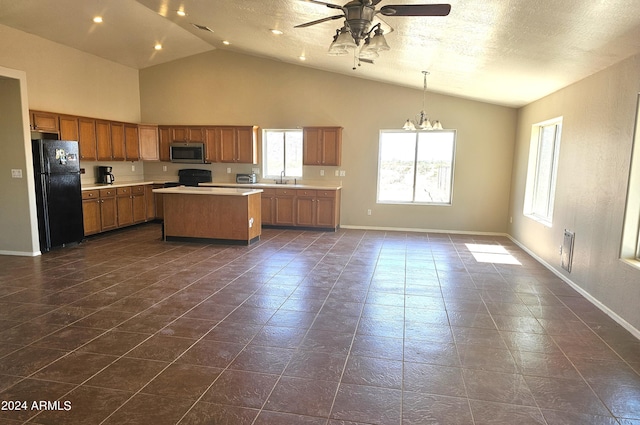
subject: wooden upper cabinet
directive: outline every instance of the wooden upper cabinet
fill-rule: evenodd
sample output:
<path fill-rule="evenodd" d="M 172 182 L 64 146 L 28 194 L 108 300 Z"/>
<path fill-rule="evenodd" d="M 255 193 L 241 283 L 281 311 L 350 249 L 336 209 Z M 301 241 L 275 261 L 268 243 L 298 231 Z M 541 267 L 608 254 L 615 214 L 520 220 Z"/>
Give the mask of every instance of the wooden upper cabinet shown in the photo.
<path fill-rule="evenodd" d="M 139 136 L 138 125 L 132 124 L 125 124 L 124 129 L 125 153 L 125 157 L 127 161 L 136 161 L 140 160 L 139 145 Z"/>
<path fill-rule="evenodd" d="M 139 155 L 141 160 L 159 160 L 159 149 L 158 126 L 154 125 L 138 125 L 138 133 Z"/>
<path fill-rule="evenodd" d="M 111 122 L 109 132 L 110 130 L 111 145 L 112 155 L 111 159 L 117 161 L 125 161 L 125 127 L 124 123 Z"/>
<path fill-rule="evenodd" d="M 217 127 L 215 131 L 215 142 L 218 156 L 217 160 L 220 162 L 232 163 L 240 163 L 257 164 L 257 127 L 253 126 L 244 126 L 242 127 Z"/>
<path fill-rule="evenodd" d="M 78 134 L 80 153 L 80 160 L 97 161 L 96 129 L 94 119 L 86 118 L 78 118 Z"/>
<path fill-rule="evenodd" d="M 172 127 L 172 141 L 185 142 L 197 142 L 204 143 L 205 139 L 205 129 L 201 127 L 178 126 L 176 127 Z"/>
<path fill-rule="evenodd" d="M 342 127 L 305 127 L 303 130 L 303 165 L 317 165 L 340 166 L 341 162 L 342 132 Z"/>
<path fill-rule="evenodd" d="M 97 159 L 100 160 L 112 160 L 112 150 L 110 128 L 111 130 L 110 122 L 102 120 L 95 120 L 95 127 L 96 134 L 97 154 L 98 152 Z"/>
<path fill-rule="evenodd" d="M 214 127 L 206 127 L 205 130 L 205 161 L 212 163 L 217 162 L 221 162 L 219 159 L 220 154 L 218 145 L 217 136 L 218 129 Z"/>
<path fill-rule="evenodd" d="M 30 115 L 31 121 L 31 129 L 38 131 L 58 133 L 59 129 L 58 120 L 58 115 L 53 113 L 38 111 L 31 111 Z"/>
<path fill-rule="evenodd" d="M 59 124 L 60 140 L 79 141 L 79 134 L 78 117 L 73 116 L 59 115 Z"/>
<path fill-rule="evenodd" d="M 159 157 L 160 161 L 170 161 L 170 145 L 172 141 L 172 131 L 171 127 L 159 126 L 158 129 L 158 135 Z"/>

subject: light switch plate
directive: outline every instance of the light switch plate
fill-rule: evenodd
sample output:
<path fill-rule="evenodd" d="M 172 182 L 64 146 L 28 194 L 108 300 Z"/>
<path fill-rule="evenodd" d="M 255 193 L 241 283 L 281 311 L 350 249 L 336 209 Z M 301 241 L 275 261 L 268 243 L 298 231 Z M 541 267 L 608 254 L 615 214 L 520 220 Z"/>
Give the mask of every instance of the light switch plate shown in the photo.
<path fill-rule="evenodd" d="M 14 178 L 22 178 L 22 169 L 11 169 L 11 177 Z"/>

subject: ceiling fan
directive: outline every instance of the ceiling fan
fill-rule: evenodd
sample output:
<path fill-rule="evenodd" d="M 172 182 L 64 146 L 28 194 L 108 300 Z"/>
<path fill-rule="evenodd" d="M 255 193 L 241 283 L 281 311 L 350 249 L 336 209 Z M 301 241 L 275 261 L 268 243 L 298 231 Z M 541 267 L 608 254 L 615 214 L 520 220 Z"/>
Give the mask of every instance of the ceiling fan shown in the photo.
<path fill-rule="evenodd" d="M 450 12 L 451 4 L 421 4 L 399 5 L 386 5 L 376 10 L 376 6 L 383 0 L 352 0 L 342 6 L 318 0 L 301 0 L 308 2 L 323 5 L 329 8 L 340 10 L 341 14 L 327 17 L 295 26 L 295 28 L 302 28 L 307 27 L 331 20 L 344 19 L 344 24 L 342 28 L 337 30 L 329 50 L 330 55 L 342 55 L 347 54 L 349 48 L 357 48 L 364 39 L 364 44 L 360 50 L 360 59 L 372 59 L 378 56 L 378 51 L 391 50 L 383 36 L 384 30 L 382 25 L 384 21 L 372 25 L 373 19 L 382 20 L 376 15 L 413 17 L 418 16 L 447 16 Z M 389 27 L 387 33 L 393 30 Z"/>

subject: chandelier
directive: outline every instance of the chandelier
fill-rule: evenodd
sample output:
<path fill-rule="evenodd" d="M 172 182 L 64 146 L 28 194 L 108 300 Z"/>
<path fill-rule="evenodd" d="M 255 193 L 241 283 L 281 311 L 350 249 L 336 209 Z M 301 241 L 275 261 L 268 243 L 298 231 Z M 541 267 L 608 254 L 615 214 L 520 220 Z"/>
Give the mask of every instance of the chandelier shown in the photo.
<path fill-rule="evenodd" d="M 437 120 L 433 121 L 433 123 L 430 121 L 425 111 L 425 106 L 427 87 L 427 77 L 430 73 L 427 71 L 421 71 L 424 75 L 423 92 L 423 102 L 422 109 L 419 114 L 416 115 L 415 121 L 407 119 L 403 127 L 401 127 L 405 130 L 416 130 L 416 128 L 423 130 L 442 130 L 443 128 L 441 123 Z"/>

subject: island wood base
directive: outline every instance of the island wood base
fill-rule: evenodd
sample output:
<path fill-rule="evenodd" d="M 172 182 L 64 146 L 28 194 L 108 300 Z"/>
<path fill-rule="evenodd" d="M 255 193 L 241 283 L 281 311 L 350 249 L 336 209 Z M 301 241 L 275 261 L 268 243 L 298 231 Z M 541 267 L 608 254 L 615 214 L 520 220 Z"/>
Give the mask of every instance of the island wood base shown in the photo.
<path fill-rule="evenodd" d="M 233 196 L 210 194 L 169 193 L 164 192 L 163 197 L 164 223 L 164 240 L 174 240 L 188 238 L 206 239 L 217 242 L 226 241 L 243 242 L 247 245 L 258 240 L 261 234 L 261 193 L 254 193 L 242 196 Z"/>

